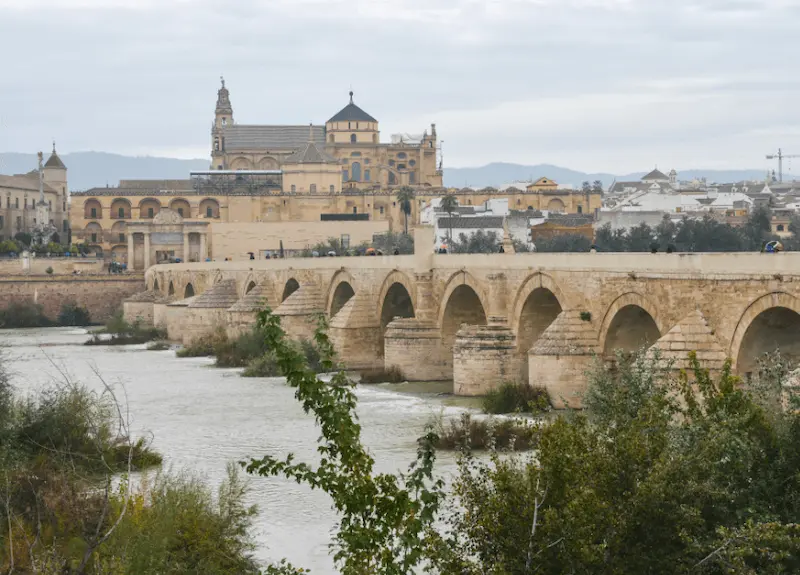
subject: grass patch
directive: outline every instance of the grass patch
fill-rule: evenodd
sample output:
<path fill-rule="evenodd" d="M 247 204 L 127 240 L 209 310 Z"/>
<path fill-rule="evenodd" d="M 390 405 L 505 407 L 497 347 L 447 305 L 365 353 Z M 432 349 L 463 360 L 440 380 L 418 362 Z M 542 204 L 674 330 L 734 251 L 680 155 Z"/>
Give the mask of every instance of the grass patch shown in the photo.
<path fill-rule="evenodd" d="M 223 329 L 217 329 L 212 332 L 206 334 L 196 339 L 191 343 L 180 348 L 176 353 L 177 357 L 185 358 L 194 357 L 209 357 L 214 356 L 217 347 L 227 343 L 228 337 Z"/>
<path fill-rule="evenodd" d="M 104 329 L 95 332 L 85 345 L 95 346 L 110 345 L 127 345 L 142 344 L 157 340 L 161 340 L 166 339 L 167 335 L 165 330 L 149 326 L 145 326 L 138 320 L 130 323 L 125 320 L 122 312 L 118 312 L 108 321 Z"/>
<path fill-rule="evenodd" d="M 483 399 L 483 408 L 484 412 L 492 414 L 526 413 L 542 413 L 550 410 L 549 396 L 545 388 L 510 382 L 505 382 L 498 387 L 489 391 Z"/>
<path fill-rule="evenodd" d="M 396 366 L 392 366 L 387 369 L 381 368 L 366 370 L 360 372 L 360 379 L 359 383 L 367 384 L 390 383 L 396 384 L 405 382 L 407 380 L 401 369 Z"/>
<path fill-rule="evenodd" d="M 538 424 L 524 420 L 512 419 L 497 419 L 489 418 L 475 419 L 469 413 L 465 413 L 457 420 L 449 420 L 446 424 L 442 418 L 438 419 L 435 426 L 439 438 L 436 447 L 440 449 L 451 450 L 466 448 L 472 450 L 484 450 L 493 448 L 499 450 L 522 451 L 533 449 L 537 445 L 540 428 Z"/>

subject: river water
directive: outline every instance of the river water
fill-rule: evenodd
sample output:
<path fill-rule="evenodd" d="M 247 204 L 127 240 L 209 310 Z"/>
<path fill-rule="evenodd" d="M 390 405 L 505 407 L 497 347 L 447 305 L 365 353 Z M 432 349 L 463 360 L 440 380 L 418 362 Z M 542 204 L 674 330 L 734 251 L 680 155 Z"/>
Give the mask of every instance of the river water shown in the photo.
<path fill-rule="evenodd" d="M 83 347 L 87 331 L 70 327 L 22 330 L 0 330 L 0 345 L 4 346 L 16 389 L 21 393 L 46 387 L 65 373 L 90 388 L 103 389 L 95 370 L 119 392 L 124 388 L 134 435 L 152 434 L 154 448 L 165 457 L 165 466 L 176 472 L 199 474 L 215 488 L 224 479 L 226 463 L 254 456 L 296 454 L 298 461 L 314 461 L 318 431 L 311 416 L 305 415 L 283 378 L 241 378 L 236 370 L 211 368 L 212 360 L 206 358 L 178 359 L 173 351 L 146 351 L 145 346 Z M 252 477 L 250 500 L 260 508 L 255 527 L 258 559 L 265 563 L 285 557 L 297 566 L 309 568 L 315 574 L 335 574 L 328 546 L 336 518 L 327 495 L 283 479 Z M 376 462 L 378 472 L 404 471 L 416 455 L 416 440 L 433 417 L 455 415 L 464 409 L 447 405 L 445 398 L 436 393 L 405 393 L 390 385 L 362 386 L 357 389 L 362 436 Z M 436 471 L 447 479 L 455 469 L 454 455 L 446 453 L 440 454 Z"/>

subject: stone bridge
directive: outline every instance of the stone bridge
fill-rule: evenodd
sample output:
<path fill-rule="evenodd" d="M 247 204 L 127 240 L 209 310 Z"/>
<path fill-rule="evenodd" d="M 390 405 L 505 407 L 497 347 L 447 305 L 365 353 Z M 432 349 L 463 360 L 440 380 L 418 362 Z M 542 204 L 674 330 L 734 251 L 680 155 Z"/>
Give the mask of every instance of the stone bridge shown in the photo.
<path fill-rule="evenodd" d="M 693 350 L 707 367 L 717 370 L 728 357 L 740 374 L 751 373 L 758 355 L 776 349 L 800 360 L 800 253 L 762 254 L 757 253 L 651 254 L 622 253 L 453 255 L 428 253 L 403 256 L 349 257 L 194 263 L 152 266 L 145 275 L 146 291 L 126 302 L 126 313 L 167 327 L 171 338 L 187 342 L 221 324 L 234 333 L 253 324 L 255 311 L 268 304 L 281 318 L 285 331 L 295 339 L 312 336 L 320 312 L 330 319 L 330 335 L 341 359 L 349 369 L 398 366 L 410 381 L 453 380 L 455 393 L 475 396 L 508 379 L 547 387 L 555 404 L 579 404 L 579 394 L 585 385 L 585 372 L 595 357 L 610 357 L 617 348 L 627 351 L 655 346 L 679 368 L 686 365 L 686 354 Z"/>

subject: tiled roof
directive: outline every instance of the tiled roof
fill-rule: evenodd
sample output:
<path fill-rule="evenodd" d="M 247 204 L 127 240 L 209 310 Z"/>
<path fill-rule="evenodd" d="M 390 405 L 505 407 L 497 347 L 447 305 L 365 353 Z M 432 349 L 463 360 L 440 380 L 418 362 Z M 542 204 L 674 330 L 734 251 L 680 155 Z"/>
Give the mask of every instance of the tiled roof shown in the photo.
<path fill-rule="evenodd" d="M 307 142 L 305 147 L 285 158 L 284 163 L 287 164 L 309 164 L 314 163 L 318 164 L 323 163 L 329 163 L 333 164 L 338 163 L 337 159 L 322 151 L 318 148 L 314 142 Z"/>
<path fill-rule="evenodd" d="M 377 123 L 377 120 L 353 103 L 352 97 L 354 93 L 350 92 L 350 103 L 341 110 L 338 113 L 328 120 L 328 122 L 355 121 L 373 122 Z"/>
<path fill-rule="evenodd" d="M 8 176 L 6 175 L 0 175 L 0 188 L 7 188 L 39 192 L 39 185 L 37 172 L 32 172 L 33 176 L 21 175 Z M 49 192 L 58 192 L 46 183 L 44 183 L 44 191 Z"/>
<path fill-rule="evenodd" d="M 50 168 L 65 169 L 67 168 L 54 150 L 52 154 L 43 167 Z"/>
<path fill-rule="evenodd" d="M 649 173 L 643 177 L 642 176 L 642 181 L 649 180 L 663 180 L 667 181 L 669 180 L 668 176 L 667 176 L 657 169 L 655 169 Z"/>
<path fill-rule="evenodd" d="M 503 216 L 480 216 L 478 217 L 446 217 L 438 219 L 438 227 L 441 229 L 448 229 L 452 227 L 454 229 L 498 229 L 503 228 Z"/>
<path fill-rule="evenodd" d="M 223 128 L 222 134 L 225 139 L 225 150 L 229 152 L 245 150 L 297 150 L 309 141 L 309 126 L 295 125 L 253 125 L 233 124 Z M 324 147 L 325 139 L 325 126 L 312 126 L 314 143 Z"/>

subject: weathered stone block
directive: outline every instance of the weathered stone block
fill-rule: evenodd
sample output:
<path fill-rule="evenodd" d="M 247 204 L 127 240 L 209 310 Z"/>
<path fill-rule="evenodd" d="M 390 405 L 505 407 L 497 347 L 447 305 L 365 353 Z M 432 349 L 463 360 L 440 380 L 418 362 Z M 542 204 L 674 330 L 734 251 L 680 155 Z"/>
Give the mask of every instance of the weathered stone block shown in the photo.
<path fill-rule="evenodd" d="M 387 369 L 394 366 L 400 369 L 409 381 L 444 381 L 452 379 L 452 352 L 442 345 L 440 331 L 434 324 L 422 322 L 413 318 L 408 319 L 396 319 L 388 324 L 384 337 L 384 364 Z"/>
<path fill-rule="evenodd" d="M 453 353 L 453 369 L 454 391 L 455 395 L 465 395 L 470 396 L 481 395 L 507 381 L 515 381 L 518 377 L 519 371 L 518 360 L 516 356 L 516 339 L 509 327 L 484 325 L 482 326 L 466 326 L 457 333 Z"/>

